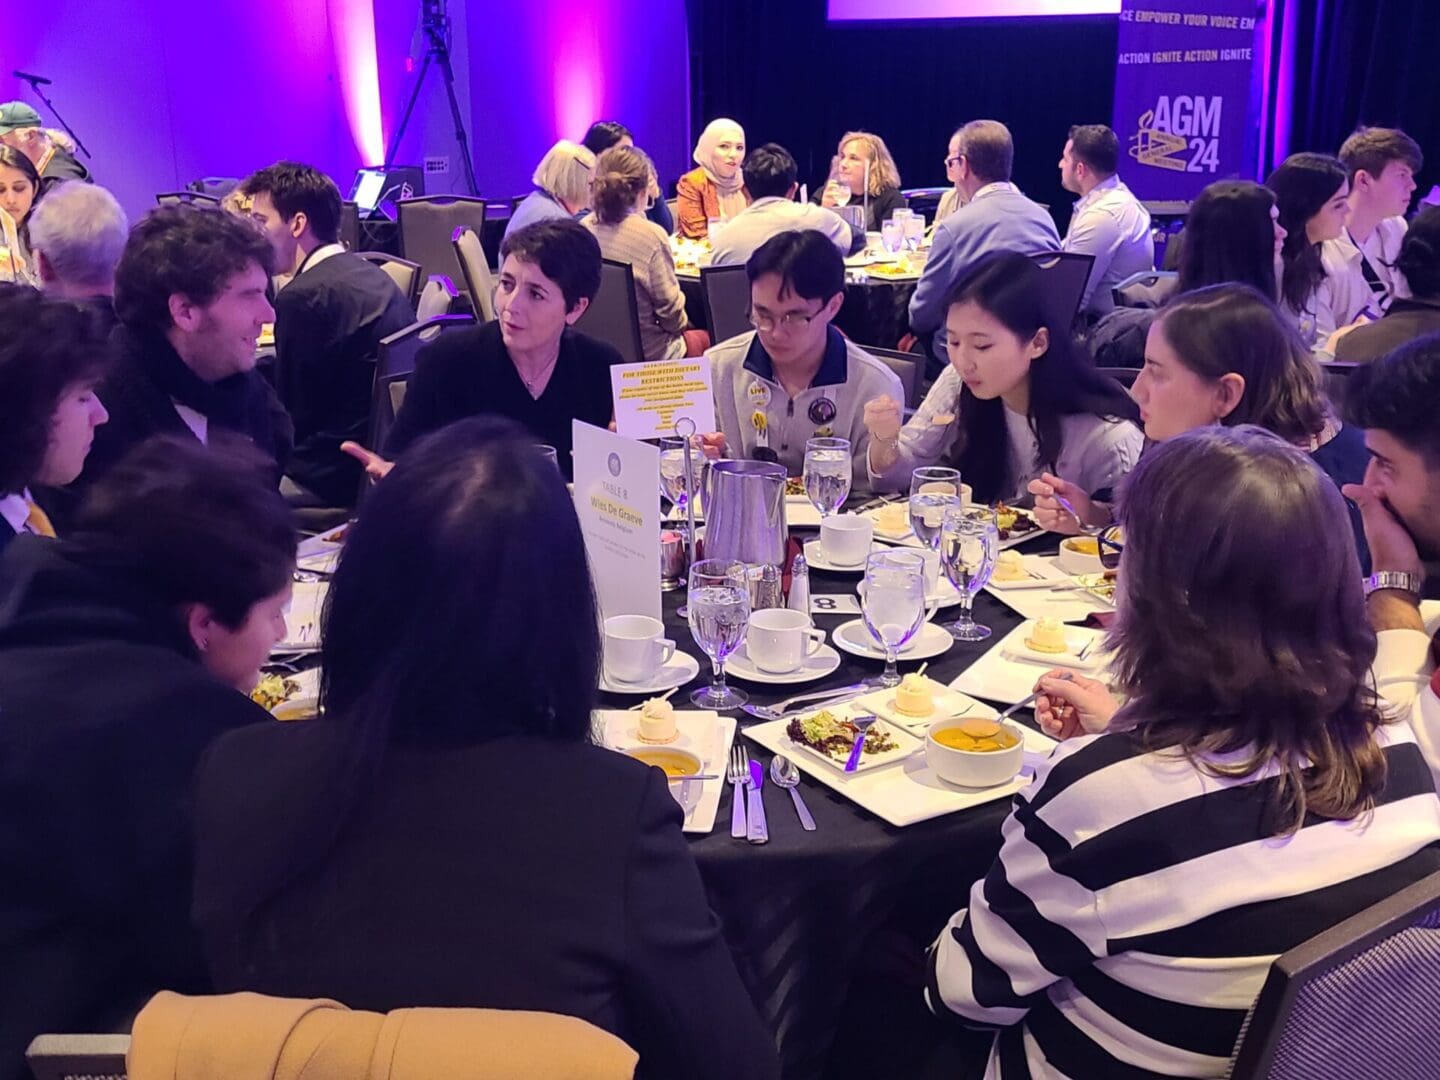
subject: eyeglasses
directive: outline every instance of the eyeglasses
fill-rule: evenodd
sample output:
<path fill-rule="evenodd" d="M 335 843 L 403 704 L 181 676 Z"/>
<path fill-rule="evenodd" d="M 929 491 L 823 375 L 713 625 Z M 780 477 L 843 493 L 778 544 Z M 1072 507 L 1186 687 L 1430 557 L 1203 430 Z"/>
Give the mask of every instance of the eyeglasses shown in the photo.
<path fill-rule="evenodd" d="M 953 164 L 957 164 L 962 159 L 964 155 L 956 154 L 955 155 L 951 155 L 944 158 L 944 164 L 948 167 Z"/>
<path fill-rule="evenodd" d="M 1107 570 L 1113 570 L 1119 567 L 1124 546 L 1123 541 L 1123 529 L 1119 526 L 1111 526 L 1096 534 L 1096 538 L 1100 562 L 1103 568 Z"/>
<path fill-rule="evenodd" d="M 767 333 L 772 333 L 778 330 L 782 332 L 789 332 L 806 328 L 819 316 L 820 312 L 809 314 L 794 312 L 783 315 L 777 319 L 769 316 L 757 316 L 753 311 L 747 312 L 747 318 L 751 325 Z"/>

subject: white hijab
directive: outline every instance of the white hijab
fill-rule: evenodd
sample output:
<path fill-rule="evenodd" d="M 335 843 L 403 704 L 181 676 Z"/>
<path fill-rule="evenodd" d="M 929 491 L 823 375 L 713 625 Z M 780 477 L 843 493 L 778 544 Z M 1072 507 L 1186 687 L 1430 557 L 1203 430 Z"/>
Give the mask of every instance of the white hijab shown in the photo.
<path fill-rule="evenodd" d="M 719 142 L 729 140 L 743 143 L 745 138 L 743 128 L 733 120 L 719 118 L 709 123 L 700 136 L 693 154 L 694 161 L 701 166 L 707 178 L 717 189 L 722 216 L 729 218 L 745 209 L 747 202 L 743 193 L 743 176 L 738 165 L 732 178 L 726 179 L 719 175 L 717 169 L 717 150 Z"/>

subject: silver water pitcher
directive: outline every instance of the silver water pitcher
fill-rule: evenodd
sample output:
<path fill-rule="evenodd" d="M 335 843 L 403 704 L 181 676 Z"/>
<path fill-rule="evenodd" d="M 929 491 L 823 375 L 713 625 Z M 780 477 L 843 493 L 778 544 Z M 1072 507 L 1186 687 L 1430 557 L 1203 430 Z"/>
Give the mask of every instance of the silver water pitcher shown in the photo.
<path fill-rule="evenodd" d="M 785 509 L 785 467 L 777 463 L 749 460 L 726 460 L 713 463 L 710 470 L 705 504 L 706 518 L 704 538 L 705 559 L 736 560 L 752 565 L 783 565 L 786 550 L 787 528 Z"/>

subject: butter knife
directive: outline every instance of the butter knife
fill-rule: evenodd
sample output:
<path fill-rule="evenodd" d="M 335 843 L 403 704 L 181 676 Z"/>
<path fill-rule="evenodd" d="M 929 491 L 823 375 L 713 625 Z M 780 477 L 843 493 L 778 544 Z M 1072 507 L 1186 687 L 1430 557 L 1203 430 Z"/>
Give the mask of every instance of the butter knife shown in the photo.
<path fill-rule="evenodd" d="M 746 794 L 747 816 L 747 840 L 753 844 L 762 844 L 768 842 L 768 829 L 761 791 L 765 774 L 764 768 L 757 758 L 752 758 L 750 764 L 752 782 L 747 788 Z"/>

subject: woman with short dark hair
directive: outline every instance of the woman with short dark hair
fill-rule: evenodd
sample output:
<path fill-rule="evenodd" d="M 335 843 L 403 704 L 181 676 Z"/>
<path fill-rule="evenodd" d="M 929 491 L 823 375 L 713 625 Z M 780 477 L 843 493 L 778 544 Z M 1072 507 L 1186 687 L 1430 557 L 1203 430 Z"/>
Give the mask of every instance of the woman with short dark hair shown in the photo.
<path fill-rule="evenodd" d="M 105 373 L 109 356 L 99 313 L 75 304 L 50 299 L 27 286 L 0 284 L 0 552 L 20 533 L 55 536 L 54 526 L 30 493 L 30 485 L 63 486 L 73 481 L 81 472 L 97 427 L 109 417 L 94 389 Z"/>
<path fill-rule="evenodd" d="M 94 485 L 71 529 L 60 542 L 22 535 L 9 545 L 0 564 L 0 793 L 5 825 L 0 834 L 0 1076 L 23 1076 L 22 1056 L 29 1039 L 42 1032 L 117 1030 L 155 990 L 208 991 L 198 939 L 190 927 L 192 777 L 199 756 L 215 735 L 268 717 L 247 697 L 272 646 L 283 637 L 296 542 L 290 515 L 253 447 L 206 448 L 195 442 L 154 441 L 137 448 Z"/>
<path fill-rule="evenodd" d="M 1125 529 L 1109 670 L 1123 706 L 1096 680 L 1057 671 L 1040 678 L 1037 716 L 1044 729 L 1064 739 L 1015 798 L 995 864 L 935 941 L 927 999 L 933 1011 L 999 1029 L 989 1068 L 1008 1077 L 1223 1076 L 1249 1007 L 1278 955 L 1440 869 L 1440 800 L 1412 730 L 1383 716 L 1369 673 L 1377 648 L 1367 615 L 1341 495 L 1304 452 L 1266 431 L 1244 427 L 1196 429 L 1163 444 L 1136 466 L 1120 510 Z"/>
<path fill-rule="evenodd" d="M 533 1009 L 577 1016 L 623 1037 L 640 1052 L 642 1075 L 661 1077 L 777 1076 L 775 1051 L 740 983 L 680 828 L 681 815 L 659 772 L 593 743 L 591 717 L 601 660 L 594 594 L 575 507 L 559 475 L 515 424 L 471 418 L 419 441 L 375 493 L 349 532 L 325 611 L 321 719 L 237 733 L 219 742 L 199 774 L 196 910 L 218 986 L 288 996 L 324 996 L 367 1010 L 417 1005 Z"/>

